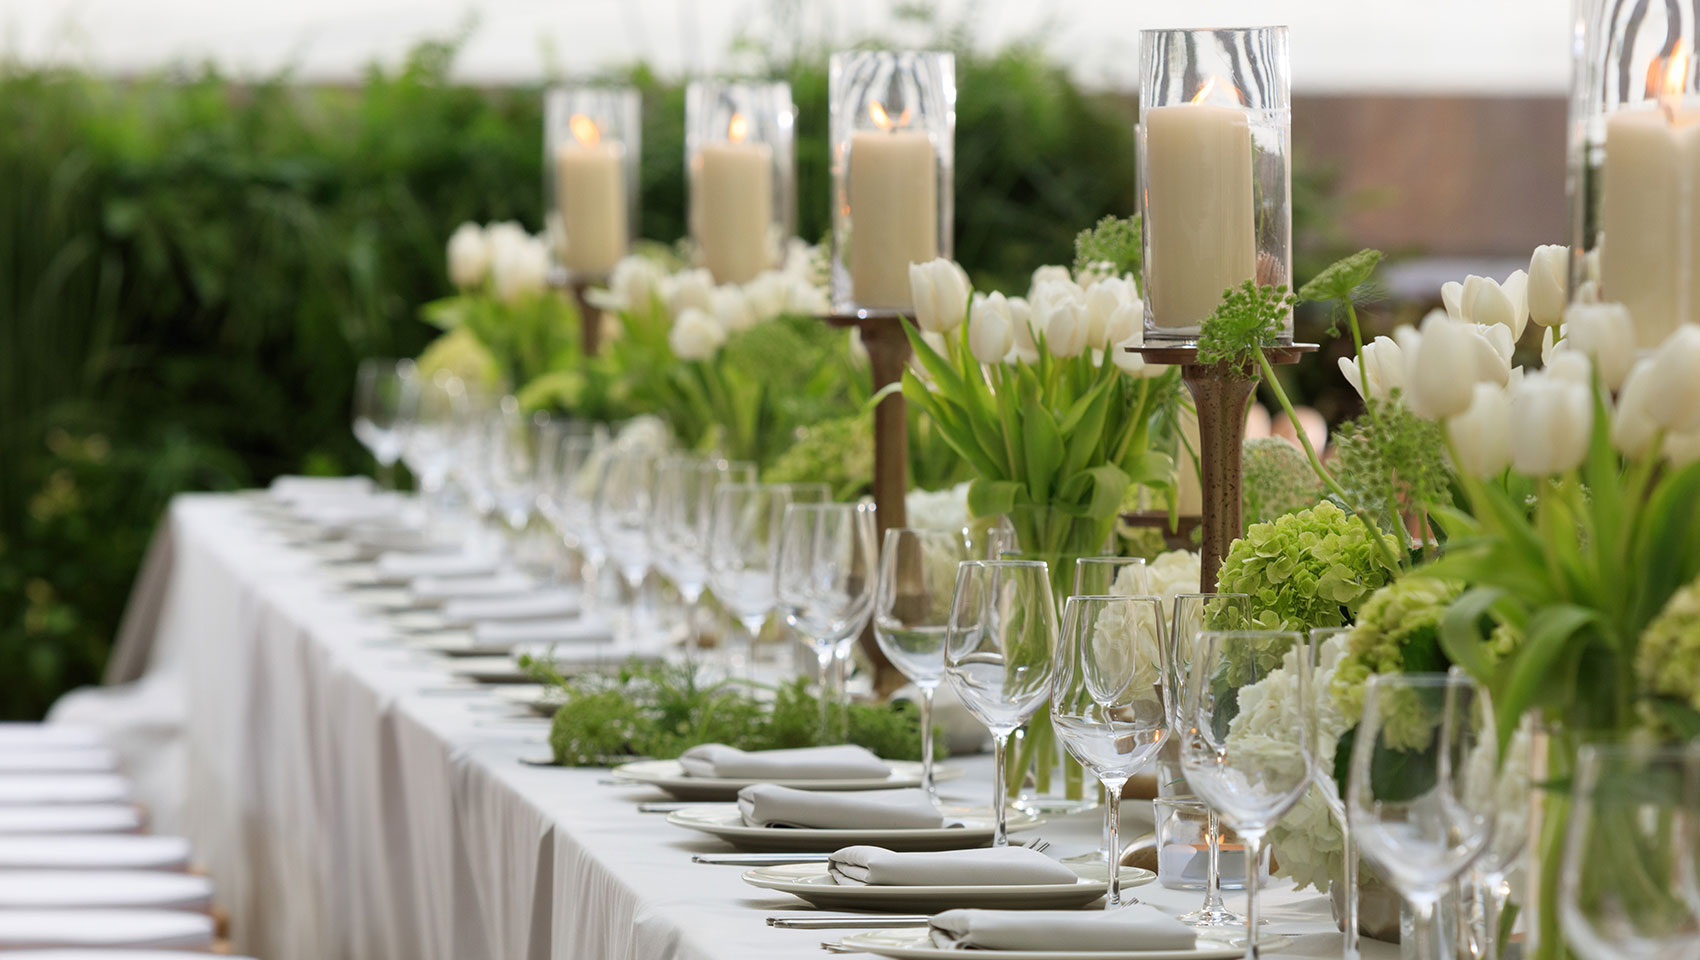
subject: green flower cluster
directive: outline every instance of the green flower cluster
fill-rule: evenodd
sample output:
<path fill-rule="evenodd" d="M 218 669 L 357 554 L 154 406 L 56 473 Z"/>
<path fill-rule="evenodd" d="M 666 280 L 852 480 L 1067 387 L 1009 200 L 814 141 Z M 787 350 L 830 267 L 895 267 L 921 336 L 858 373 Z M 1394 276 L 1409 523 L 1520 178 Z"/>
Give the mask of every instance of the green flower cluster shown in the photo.
<path fill-rule="evenodd" d="M 1678 699 L 1700 712 L 1700 580 L 1674 592 L 1662 611 L 1648 626 L 1642 635 L 1636 661 L 1637 677 L 1644 690 L 1653 695 Z"/>
<path fill-rule="evenodd" d="M 1348 638 L 1346 652 L 1331 681 L 1330 691 L 1346 717 L 1355 718 L 1361 714 L 1365 683 L 1371 675 L 1399 672 L 1424 672 L 1445 669 L 1446 663 L 1439 646 L 1439 625 L 1446 609 L 1462 592 L 1461 583 L 1410 575 L 1379 589 L 1364 603 Z"/>
<path fill-rule="evenodd" d="M 1301 450 L 1283 438 L 1270 436 L 1246 439 L 1242 446 L 1243 506 L 1247 523 L 1261 523 L 1308 508 L 1323 498 L 1324 488 Z"/>
<path fill-rule="evenodd" d="M 415 362 L 421 375 L 428 378 L 439 371 L 446 371 L 475 388 L 492 388 L 501 383 L 502 375 L 499 364 L 493 355 L 471 331 L 464 327 L 455 327 L 442 334 L 429 344 Z"/>
<path fill-rule="evenodd" d="M 1250 595 L 1257 628 L 1303 631 L 1346 624 L 1369 595 L 1392 580 L 1397 573 L 1377 548 L 1366 525 L 1326 500 L 1308 509 L 1249 527 L 1245 535 L 1232 546 L 1219 573 L 1218 589 L 1223 592 Z"/>
<path fill-rule="evenodd" d="M 816 422 L 800 429 L 796 441 L 780 453 L 764 473 L 763 480 L 776 483 L 801 482 L 827 482 L 837 499 L 848 499 L 858 494 L 872 482 L 872 418 L 863 414 Z"/>

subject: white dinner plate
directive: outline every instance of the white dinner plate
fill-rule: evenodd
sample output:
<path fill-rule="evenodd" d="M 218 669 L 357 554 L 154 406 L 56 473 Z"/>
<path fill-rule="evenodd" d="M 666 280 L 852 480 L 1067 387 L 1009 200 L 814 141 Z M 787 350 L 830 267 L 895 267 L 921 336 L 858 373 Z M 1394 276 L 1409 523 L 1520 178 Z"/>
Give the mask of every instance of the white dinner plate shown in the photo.
<path fill-rule="evenodd" d="M 624 764 L 613 769 L 612 775 L 619 778 L 652 785 L 681 800 L 734 801 L 739 790 L 755 783 L 769 783 L 799 789 L 822 791 L 852 791 L 914 787 L 921 785 L 922 763 L 907 761 L 886 761 L 891 768 L 890 774 L 882 778 L 822 779 L 799 780 L 763 778 L 716 778 L 687 776 L 679 760 L 648 760 Z M 935 784 L 957 779 L 964 774 L 961 768 L 935 764 L 934 774 Z"/>
<path fill-rule="evenodd" d="M 823 910 L 867 910 L 903 913 L 935 913 L 957 908 L 1016 909 L 1069 909 L 1083 907 L 1102 898 L 1108 886 L 1104 880 L 1081 877 L 1073 884 L 965 885 L 904 886 L 884 885 L 840 885 L 834 882 L 823 863 L 766 866 L 743 873 L 742 880 L 754 886 L 792 894 Z M 1123 866 L 1122 883 L 1124 889 L 1152 882 L 1157 877 L 1149 870 Z"/>
<path fill-rule="evenodd" d="M 527 709 L 541 716 L 552 717 L 565 699 L 565 695 L 561 688 L 532 683 L 528 684 L 505 685 L 495 689 L 495 697 L 510 704 Z"/>
<path fill-rule="evenodd" d="M 752 827 L 744 824 L 736 804 L 706 804 L 672 812 L 666 817 L 669 823 L 718 837 L 742 850 L 788 852 L 833 852 L 847 846 L 869 844 L 896 851 L 925 851 L 973 848 L 989 845 L 996 829 L 990 811 L 984 808 L 941 806 L 941 812 L 961 825 L 941 828 L 868 829 L 843 829 Z M 1007 816 L 1007 829 L 1012 832 L 1037 827 L 1039 820 L 1011 808 Z"/>
<path fill-rule="evenodd" d="M 530 673 L 519 665 L 514 657 L 504 656 L 472 656 L 455 658 L 449 665 L 449 672 L 455 676 L 486 684 L 533 684 L 536 680 Z"/>
<path fill-rule="evenodd" d="M 967 952 L 998 960 L 1237 960 L 1245 955 L 1244 939 L 1227 937 L 1217 934 L 1200 934 L 1191 950 L 1046 951 L 966 951 L 940 948 L 933 945 L 925 929 L 907 928 L 861 932 L 843 936 L 842 945 L 894 960 L 960 960 Z M 1292 942 L 1290 937 L 1265 935 L 1259 939 L 1263 950 L 1279 950 Z"/>

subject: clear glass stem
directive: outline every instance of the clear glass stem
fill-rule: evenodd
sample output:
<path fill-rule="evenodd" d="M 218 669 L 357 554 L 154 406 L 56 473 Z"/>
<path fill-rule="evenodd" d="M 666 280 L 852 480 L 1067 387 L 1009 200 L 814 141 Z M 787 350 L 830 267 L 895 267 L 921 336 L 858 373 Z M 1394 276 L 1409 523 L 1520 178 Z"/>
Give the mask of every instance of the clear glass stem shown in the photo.
<path fill-rule="evenodd" d="M 381 489 L 387 491 L 394 491 L 396 487 L 395 461 L 379 461 L 377 465 L 377 480 Z"/>
<path fill-rule="evenodd" d="M 1246 960 L 1258 960 L 1261 956 L 1258 944 L 1258 927 L 1259 923 L 1258 898 L 1261 872 L 1260 868 L 1264 837 L 1261 831 L 1248 833 L 1242 830 L 1240 835 L 1245 847 L 1246 864 L 1245 887 L 1247 898 L 1246 928 L 1247 932 Z"/>
<path fill-rule="evenodd" d="M 816 651 L 817 655 L 819 679 L 819 732 L 818 741 L 823 744 L 832 743 L 832 726 L 830 718 L 834 699 L 833 684 L 834 653 L 830 647 L 823 649 L 817 646 Z"/>
<path fill-rule="evenodd" d="M 727 649 L 727 674 L 729 678 L 749 679 L 753 672 L 758 640 L 768 615 L 764 613 L 739 617 L 744 628 L 745 639 L 741 648 L 728 643 Z"/>
<path fill-rule="evenodd" d="M 834 672 L 835 742 L 848 743 L 849 709 L 848 677 L 851 669 L 850 656 L 850 644 L 839 644 L 834 646 Z"/>
<path fill-rule="evenodd" d="M 699 635 L 697 627 L 697 615 L 702 590 L 681 590 L 685 628 L 684 649 L 686 661 L 694 669 L 700 662 Z"/>
<path fill-rule="evenodd" d="M 1207 878 L 1206 887 L 1206 900 L 1200 912 L 1207 914 L 1218 912 L 1225 908 L 1221 895 L 1220 876 L 1219 870 L 1220 866 L 1221 829 L 1219 820 L 1215 812 L 1207 808 L 1206 813 Z"/>
<path fill-rule="evenodd" d="M 992 803 L 995 823 L 995 831 L 992 846 L 1003 847 L 1008 845 L 1006 817 L 1005 787 L 1005 762 L 1009 731 L 993 731 L 994 751 Z"/>
<path fill-rule="evenodd" d="M 1436 956 L 1434 949 L 1439 940 L 1435 926 L 1435 901 L 1426 899 L 1411 902 L 1415 916 L 1413 930 L 1416 957 L 1420 960 L 1433 960 Z"/>
<path fill-rule="evenodd" d="M 929 797 L 936 805 L 938 798 L 933 772 L 934 760 L 933 715 L 933 702 L 935 687 L 932 685 L 920 686 L 921 700 L 920 708 L 921 718 L 922 754 L 922 786 Z"/>
<path fill-rule="evenodd" d="M 1130 898 L 1124 901 L 1121 895 L 1119 872 L 1119 815 L 1121 795 L 1125 780 L 1113 782 L 1108 780 L 1100 780 L 1104 787 L 1105 801 L 1104 832 L 1109 853 L 1107 866 L 1108 872 L 1108 889 L 1106 901 L 1106 911 L 1138 902 Z"/>
<path fill-rule="evenodd" d="M 1359 882 L 1358 857 L 1348 818 L 1342 815 L 1339 819 L 1342 835 L 1343 852 L 1344 912 L 1344 931 L 1343 960 L 1358 960 L 1360 955 L 1359 944 Z"/>

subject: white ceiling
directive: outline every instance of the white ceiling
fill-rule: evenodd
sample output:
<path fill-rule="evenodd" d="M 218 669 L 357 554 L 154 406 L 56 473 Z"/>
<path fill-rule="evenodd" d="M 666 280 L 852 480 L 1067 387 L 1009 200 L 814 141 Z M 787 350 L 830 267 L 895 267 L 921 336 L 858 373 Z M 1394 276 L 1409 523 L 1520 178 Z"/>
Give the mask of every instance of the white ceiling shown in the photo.
<path fill-rule="evenodd" d="M 391 62 L 415 40 L 476 24 L 457 64 L 464 79 L 491 82 L 526 82 L 645 59 L 667 74 L 724 71 L 738 67 L 727 52 L 738 31 L 771 37 L 776 20 L 795 10 L 807 36 L 858 37 L 878 32 L 900 45 L 921 39 L 891 18 L 885 0 L 0 0 L 0 48 L 30 60 L 67 60 L 125 74 L 183 60 L 211 59 L 242 73 L 265 73 L 290 64 L 306 79 L 353 79 L 373 57 Z M 968 17 L 977 45 L 991 47 L 1016 39 L 1038 38 L 1084 82 L 1100 87 L 1132 89 L 1137 76 L 1138 30 L 1158 26 L 1219 26 L 1281 22 L 1290 25 L 1294 88 L 1303 92 L 1462 93 L 1470 94 L 1563 93 L 1569 81 L 1569 0 L 938 0 L 945 18 Z"/>

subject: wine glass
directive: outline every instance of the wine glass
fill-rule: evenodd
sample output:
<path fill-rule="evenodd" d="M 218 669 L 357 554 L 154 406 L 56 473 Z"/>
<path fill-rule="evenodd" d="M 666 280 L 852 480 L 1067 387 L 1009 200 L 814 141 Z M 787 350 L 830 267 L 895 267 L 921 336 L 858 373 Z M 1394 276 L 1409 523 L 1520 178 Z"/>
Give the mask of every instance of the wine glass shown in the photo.
<path fill-rule="evenodd" d="M 792 492 L 784 485 L 752 483 L 723 483 L 716 487 L 707 558 L 708 584 L 721 604 L 743 625 L 749 644 L 742 652 L 728 645 L 728 674 L 736 676 L 746 672 L 749 656 L 765 621 L 775 606 L 774 562 L 778 549 L 782 518 Z"/>
<path fill-rule="evenodd" d="M 1320 717 L 1314 728 L 1316 739 L 1313 749 L 1318 760 L 1313 772 L 1312 789 L 1328 809 L 1340 829 L 1342 838 L 1344 910 L 1343 960 L 1357 960 L 1360 954 L 1359 938 L 1358 859 L 1350 822 L 1332 758 L 1339 742 L 1320 721 Z M 1344 644 L 1351 631 L 1349 627 L 1313 628 L 1309 634 L 1308 656 L 1311 675 L 1319 688 L 1333 672 L 1345 652 Z M 1311 694 L 1317 699 L 1319 712 L 1329 703 L 1326 690 L 1316 689 Z"/>
<path fill-rule="evenodd" d="M 424 512 L 424 525 L 429 532 L 454 458 L 453 435 L 456 410 L 464 395 L 464 385 L 450 373 L 441 370 L 429 377 L 417 376 L 411 379 L 404 395 L 404 416 L 410 425 L 404 436 L 401 458 L 415 478 Z"/>
<path fill-rule="evenodd" d="M 1169 670 L 1160 601 L 1152 597 L 1072 596 L 1066 599 L 1051 681 L 1050 697 L 1052 725 L 1068 751 L 1102 783 L 1104 790 L 1107 849 L 1119 853 L 1119 812 L 1122 791 L 1128 779 L 1154 759 L 1170 736 L 1172 711 L 1166 702 L 1164 678 Z M 1109 857 L 1107 910 L 1136 901 L 1121 899 L 1119 855 Z"/>
<path fill-rule="evenodd" d="M 821 743 L 841 742 L 848 731 L 834 730 L 832 716 L 843 718 L 848 703 L 840 661 L 871 616 L 877 563 L 874 514 L 871 505 L 834 503 L 790 503 L 785 507 L 774 570 L 776 603 L 789 625 L 807 638 L 819 664 Z"/>
<path fill-rule="evenodd" d="M 593 510 L 597 531 L 607 555 L 614 565 L 627 589 L 626 626 L 634 641 L 647 632 L 645 581 L 653 558 L 646 531 L 653 503 L 652 487 L 656 457 L 652 453 L 628 451 L 610 454 L 604 461 Z"/>
<path fill-rule="evenodd" d="M 1470 867 L 1459 888 L 1464 900 L 1461 911 L 1463 945 L 1468 956 L 1475 958 L 1498 958 L 1502 952 L 1499 938 L 1501 917 L 1510 889 L 1508 877 L 1517 866 L 1528 840 L 1528 816 L 1531 788 L 1529 753 L 1534 735 L 1533 714 L 1527 714 L 1512 735 L 1498 764 L 1494 787 L 1495 803 L 1493 834 L 1488 846 Z"/>
<path fill-rule="evenodd" d="M 353 431 L 357 440 L 371 453 L 378 465 L 380 484 L 386 489 L 395 489 L 394 467 L 402 454 L 406 432 L 404 397 L 418 372 L 412 360 L 386 358 L 369 358 L 360 363 L 357 370 L 353 410 Z"/>
<path fill-rule="evenodd" d="M 1243 594 L 1181 594 L 1174 597 L 1169 637 L 1171 670 L 1169 703 L 1174 712 L 1173 729 L 1178 732 L 1188 728 L 1181 718 L 1191 687 L 1191 670 L 1198 634 L 1207 628 L 1233 628 L 1248 625 L 1250 615 L 1250 597 Z M 1202 810 L 1206 823 L 1205 833 L 1207 870 L 1204 902 L 1199 909 L 1179 917 L 1183 922 L 1199 927 L 1238 927 L 1245 919 L 1227 908 L 1221 894 L 1220 860 L 1223 833 L 1217 813 L 1205 803 L 1180 795 L 1187 785 L 1179 765 L 1179 738 L 1172 738 L 1159 772 L 1159 793 L 1165 797 L 1192 804 Z"/>
<path fill-rule="evenodd" d="M 707 549 L 716 487 L 723 482 L 754 482 L 756 472 L 753 464 L 714 458 L 671 456 L 656 462 L 653 505 L 648 533 L 655 566 L 674 583 L 685 606 L 686 654 L 695 657 L 697 640 L 697 610 L 707 583 Z"/>
<path fill-rule="evenodd" d="M 1094 556 L 1076 558 L 1072 596 L 1143 596 L 1148 594 L 1148 580 L 1145 569 L 1146 561 L 1139 557 Z"/>
<path fill-rule="evenodd" d="M 1058 628 L 1047 563 L 1042 561 L 1004 560 L 996 561 L 965 561 L 959 565 L 947 634 L 946 675 L 960 700 L 992 734 L 994 745 L 992 804 L 996 823 L 993 846 L 1007 846 L 1005 790 L 1005 755 L 1010 734 L 1029 721 L 1048 696 Z"/>
<path fill-rule="evenodd" d="M 481 449 L 487 459 L 485 471 L 498 517 L 512 534 L 521 534 L 529 524 L 535 505 L 535 463 L 536 421 L 521 410 L 515 396 L 503 396 L 483 421 L 487 439 Z"/>
<path fill-rule="evenodd" d="M 1360 851 L 1409 904 L 1415 914 L 1415 941 L 1419 957 L 1445 943 L 1435 925 L 1436 906 L 1450 886 L 1490 844 L 1495 823 L 1497 746 L 1492 706 L 1486 691 L 1462 673 L 1385 673 L 1370 677 L 1353 743 L 1347 792 L 1347 808 Z"/>
<path fill-rule="evenodd" d="M 593 428 L 588 434 L 568 433 L 553 444 L 549 474 L 553 491 L 551 498 L 558 518 L 553 527 L 566 548 L 578 557 L 580 582 L 587 611 L 596 610 L 600 599 L 600 587 L 607 558 L 597 531 L 594 506 L 601 479 L 601 463 L 608 445 L 607 432 Z"/>
<path fill-rule="evenodd" d="M 932 710 L 935 690 L 944 677 L 947 630 L 957 565 L 968 558 L 967 542 L 960 533 L 894 527 L 883 534 L 875 597 L 873 623 L 876 640 L 885 656 L 921 692 L 922 784 L 931 799 L 938 800 L 933 776 L 934 756 Z"/>
<path fill-rule="evenodd" d="M 1314 706 L 1309 688 L 1309 661 L 1300 634 L 1283 631 L 1234 631 L 1206 630 L 1199 633 L 1192 653 L 1186 706 L 1180 718 L 1180 764 L 1189 787 L 1242 837 L 1246 848 L 1246 958 L 1258 958 L 1258 889 L 1265 839 L 1272 826 L 1299 801 L 1310 784 L 1314 765 Z M 1267 698 L 1285 696 L 1279 714 L 1270 717 Z M 1255 699 L 1263 702 L 1260 714 L 1240 712 Z M 1249 728 L 1252 715 L 1263 721 L 1254 731 Z"/>
<path fill-rule="evenodd" d="M 1568 946 L 1583 960 L 1689 960 L 1700 955 L 1700 923 L 1685 875 L 1691 870 L 1697 841 L 1694 822 L 1700 803 L 1685 776 L 1685 766 L 1693 762 L 1691 748 L 1590 744 L 1579 748 L 1573 781 L 1571 809 L 1560 874 L 1560 921 Z"/>

